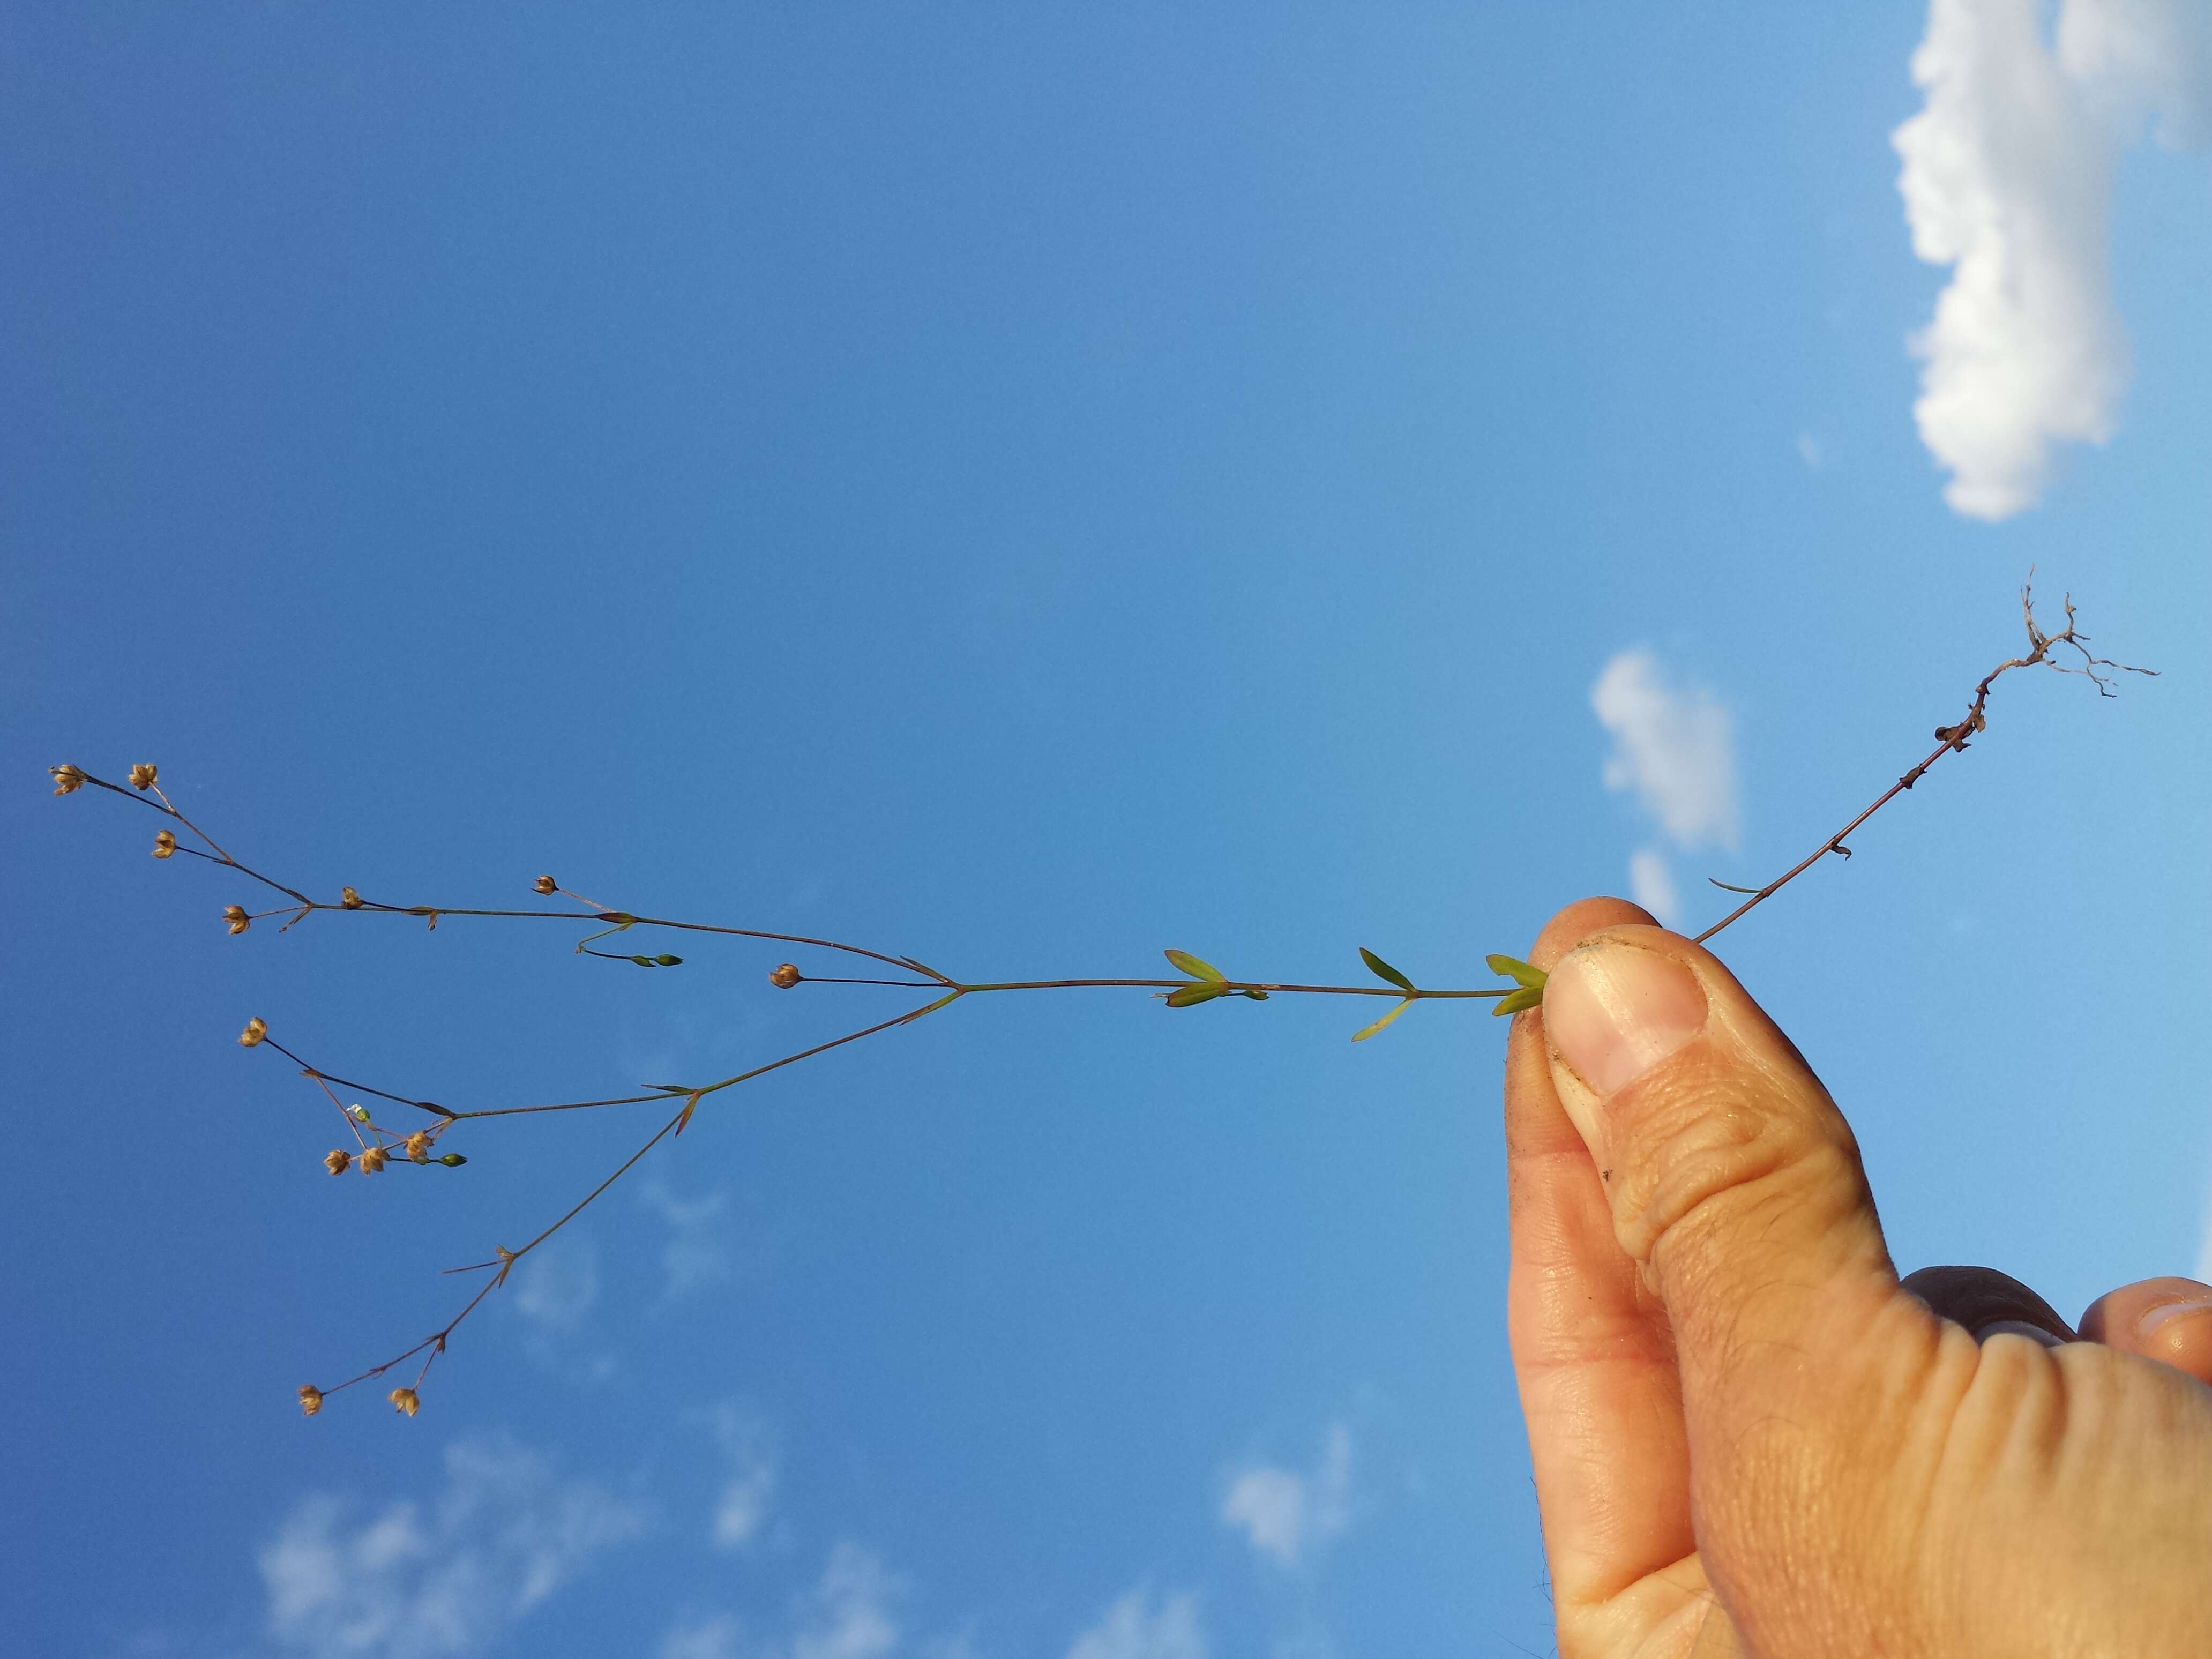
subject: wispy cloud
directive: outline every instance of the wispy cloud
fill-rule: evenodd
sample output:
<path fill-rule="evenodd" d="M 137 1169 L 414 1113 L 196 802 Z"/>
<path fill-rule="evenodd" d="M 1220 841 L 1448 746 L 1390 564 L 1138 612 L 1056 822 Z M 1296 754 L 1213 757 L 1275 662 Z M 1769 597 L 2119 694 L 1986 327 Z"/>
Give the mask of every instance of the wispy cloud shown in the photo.
<path fill-rule="evenodd" d="M 1607 664 L 1590 691 L 1592 708 L 1614 740 L 1614 750 L 1605 763 L 1603 778 L 1607 787 L 1632 792 L 1671 839 L 1686 849 L 1705 846 L 1735 847 L 1739 833 L 1739 810 L 1731 720 L 1726 708 L 1708 690 L 1674 684 L 1656 656 L 1646 649 L 1621 651 Z"/>
<path fill-rule="evenodd" d="M 725 1402 L 709 1415 L 714 1435 L 732 1469 L 717 1498 L 709 1535 L 717 1548 L 741 1549 L 758 1538 L 767 1522 L 775 1489 L 776 1467 L 771 1432 L 762 1418 L 740 1405 Z"/>
<path fill-rule="evenodd" d="M 1632 852 L 1629 863 L 1630 897 L 1649 913 L 1672 926 L 1682 915 L 1680 895 L 1668 861 L 1658 849 L 1646 847 Z"/>
<path fill-rule="evenodd" d="M 1224 1523 L 1243 1531 L 1254 1552 L 1285 1568 L 1296 1567 L 1345 1531 L 1350 1524 L 1353 1444 L 1348 1427 L 1339 1422 L 1331 1425 L 1316 1463 L 1309 1474 L 1262 1463 L 1249 1467 L 1233 1477 L 1223 1503 L 1219 1517 Z"/>
<path fill-rule="evenodd" d="M 727 1206 L 726 1194 L 718 1191 L 694 1199 L 679 1198 L 658 1180 L 641 1183 L 639 1200 L 665 1223 L 670 1232 L 662 1253 L 665 1299 L 675 1300 L 726 1279 L 732 1270 L 724 1217 Z"/>
<path fill-rule="evenodd" d="M 1739 795 L 1731 715 L 1709 690 L 1674 684 L 1652 652 L 1637 647 L 1617 653 L 1605 666 L 1590 691 L 1592 708 L 1614 743 L 1601 775 L 1607 787 L 1632 793 L 1668 840 L 1681 850 L 1736 847 L 1740 833 Z M 1680 901 L 1670 867 L 1661 848 L 1646 847 L 1632 855 L 1630 873 L 1632 897 L 1670 926 L 1680 919 Z"/>
<path fill-rule="evenodd" d="M 482 1650 L 605 1553 L 643 1529 L 642 1510 L 588 1483 L 563 1480 L 547 1459 L 504 1437 L 456 1443 L 447 1449 L 445 1489 L 428 1503 L 400 1502 L 364 1519 L 341 1499 L 315 1496 L 299 1504 L 259 1553 L 270 1635 L 279 1650 L 317 1659 L 454 1659 Z"/>
<path fill-rule="evenodd" d="M 905 1586 L 873 1553 L 848 1540 L 835 1547 L 820 1580 L 793 1605 L 790 1632 L 784 1638 L 752 1642 L 742 1620 L 728 1615 L 715 1615 L 675 1627 L 662 1639 L 659 1659 L 884 1659 L 899 1648 L 901 1632 L 891 1609 Z"/>
<path fill-rule="evenodd" d="M 569 1334 L 579 1329 L 598 1298 L 599 1289 L 597 1249 L 588 1237 L 570 1237 L 549 1242 L 524 1261 L 517 1273 L 514 1304 L 519 1312 L 543 1328 Z"/>
<path fill-rule="evenodd" d="M 1911 63 L 1925 106 L 1892 135 L 1903 164 L 1899 181 L 1915 252 L 1926 262 L 1954 268 L 1930 322 L 1911 343 L 1923 366 L 1915 416 L 1923 443 L 1952 476 L 1945 498 L 1959 514 L 1994 521 L 2013 516 L 2040 499 L 2056 444 L 2104 441 L 2112 431 L 2128 372 L 2128 349 L 2110 291 L 2108 208 L 2119 154 L 2156 114 L 2161 142 L 2176 148 L 2212 139 L 2212 9 L 2199 0 L 2062 0 L 2052 40 L 2045 40 L 2038 0 L 1931 0 L 1926 33 Z"/>
<path fill-rule="evenodd" d="M 1077 1638 L 1066 1659 L 1207 1659 L 1209 1650 L 1200 1617 L 1196 1595 L 1182 1591 L 1156 1600 L 1151 1589 L 1140 1586 L 1117 1599 L 1097 1624 Z"/>

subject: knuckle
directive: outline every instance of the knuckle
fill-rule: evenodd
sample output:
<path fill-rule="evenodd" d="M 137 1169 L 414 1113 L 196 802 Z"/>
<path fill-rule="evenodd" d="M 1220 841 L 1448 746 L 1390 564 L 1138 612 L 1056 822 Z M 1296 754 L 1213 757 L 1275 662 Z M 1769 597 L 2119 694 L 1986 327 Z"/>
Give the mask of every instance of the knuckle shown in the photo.
<path fill-rule="evenodd" d="M 1718 1066 L 1695 1063 L 1663 1068 L 1623 1091 L 1613 1103 L 1616 1139 L 1611 1186 L 1617 1235 L 1627 1255 L 1649 1264 L 1665 1242 L 1669 1276 L 1709 1272 L 1705 1263 L 1726 1256 L 1739 1274 L 1742 1251 L 1756 1257 L 1765 1236 L 1866 1201 L 1856 1148 L 1842 1119 L 1815 1086 L 1804 1099 L 1765 1077 Z"/>

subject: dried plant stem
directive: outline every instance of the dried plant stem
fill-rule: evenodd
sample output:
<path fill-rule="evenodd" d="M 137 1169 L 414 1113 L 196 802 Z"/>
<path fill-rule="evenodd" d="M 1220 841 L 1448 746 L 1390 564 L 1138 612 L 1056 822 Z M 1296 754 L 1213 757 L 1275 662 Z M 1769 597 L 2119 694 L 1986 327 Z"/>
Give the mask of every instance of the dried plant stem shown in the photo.
<path fill-rule="evenodd" d="M 1844 840 L 1897 796 L 1909 790 L 1945 755 L 1966 750 L 1971 735 L 1986 729 L 1986 703 L 1997 678 L 2015 669 L 2047 665 L 2058 672 L 2084 676 L 2093 682 L 2102 697 L 2114 696 L 2109 672 L 2156 677 L 2157 671 L 2129 665 L 2094 655 L 2088 649 L 2088 636 L 2079 631 L 2070 594 L 2063 599 L 2067 625 L 2057 634 L 2044 634 L 2036 622 L 2033 607 L 2033 569 L 2021 592 L 2023 620 L 2030 647 L 2027 653 L 1997 665 L 1975 686 L 1965 716 L 1955 725 L 1936 727 L 1937 746 L 1805 858 L 1763 887 L 1753 890 L 1714 882 L 1726 890 L 1749 893 L 1745 902 L 1692 939 L 1701 945 L 1735 922 L 1828 855 L 1851 856 Z M 2061 663 L 2050 654 L 2059 647 L 2069 647 L 2082 658 L 2079 664 Z"/>

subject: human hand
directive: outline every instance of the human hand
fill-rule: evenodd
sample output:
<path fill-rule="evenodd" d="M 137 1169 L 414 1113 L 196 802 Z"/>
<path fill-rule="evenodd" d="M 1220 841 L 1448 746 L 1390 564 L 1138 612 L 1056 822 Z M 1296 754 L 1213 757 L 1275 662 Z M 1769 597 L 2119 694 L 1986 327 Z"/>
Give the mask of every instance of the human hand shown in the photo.
<path fill-rule="evenodd" d="M 2178 1279 L 2150 1279 L 2100 1297 L 2075 1334 L 2026 1287 L 1984 1268 L 1931 1268 L 1901 1285 L 1890 1262 L 1850 1130 L 1802 1059 L 1716 958 L 1619 900 L 1589 900 L 1559 913 L 1528 957 L 1552 973 L 1541 1008 L 1516 1016 L 1504 1094 L 1512 1260 L 1507 1317 L 1544 1528 L 1562 1659 L 1815 1658 L 2019 1659 L 2030 1655 L 2202 1656 L 2212 1644 L 2212 1286 Z"/>

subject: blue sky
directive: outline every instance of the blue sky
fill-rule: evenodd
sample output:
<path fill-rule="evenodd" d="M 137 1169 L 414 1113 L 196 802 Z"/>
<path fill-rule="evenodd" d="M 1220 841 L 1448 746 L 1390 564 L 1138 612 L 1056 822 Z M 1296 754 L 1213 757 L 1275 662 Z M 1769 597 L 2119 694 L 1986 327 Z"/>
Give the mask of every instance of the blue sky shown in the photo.
<path fill-rule="evenodd" d="M 1852 1115 L 1900 1264 L 1992 1262 L 2074 1312 L 2106 1287 L 2200 1261 L 2212 1158 L 2203 1073 L 2207 576 L 2212 240 L 2203 59 L 2133 48 L 2199 21 L 2181 0 L 1948 0 L 1796 13 L 1737 7 L 204 8 L 11 6 L 0 40 L 0 828 L 8 1097 L 0 1592 L 24 1652 L 378 1659 L 614 1652 L 669 1659 L 1177 1659 L 1549 1651 L 1540 1548 L 1506 1357 L 1496 1025 L 1433 1005 L 1354 1048 L 1344 1005 L 1286 999 L 1169 1013 L 1136 993 L 986 1000 L 713 1099 L 461 1330 L 410 1422 L 357 1389 L 305 1421 L 292 1400 L 434 1329 L 456 1297 L 437 1270 L 534 1232 L 643 1139 L 639 1108 L 471 1133 L 465 1170 L 331 1179 L 331 1114 L 275 1054 L 234 1042 L 249 1014 L 331 1071 L 455 1103 L 514 1103 L 728 1073 L 895 1011 L 890 990 L 769 988 L 774 947 L 698 945 L 668 973 L 578 959 L 560 929 L 330 915 L 227 938 L 221 872 L 146 857 L 153 817 L 92 793 L 52 799 L 43 768 L 156 763 L 177 803 L 246 858 L 311 890 L 455 905 L 526 903 L 538 872 L 627 908 L 855 939 L 976 978 L 1153 973 L 1170 945 L 1256 978 L 1356 979 L 1364 945 L 1428 982 L 1468 984 L 1577 896 L 1669 883 L 1689 923 L 1796 860 L 1907 765 L 2016 639 L 2019 581 L 2075 593 L 2100 644 L 2165 673 L 2102 703 L 2079 681 L 2008 679 L 1987 735 L 1723 945 Z"/>

